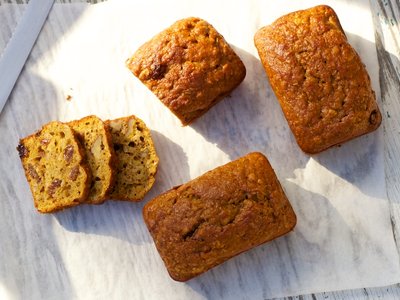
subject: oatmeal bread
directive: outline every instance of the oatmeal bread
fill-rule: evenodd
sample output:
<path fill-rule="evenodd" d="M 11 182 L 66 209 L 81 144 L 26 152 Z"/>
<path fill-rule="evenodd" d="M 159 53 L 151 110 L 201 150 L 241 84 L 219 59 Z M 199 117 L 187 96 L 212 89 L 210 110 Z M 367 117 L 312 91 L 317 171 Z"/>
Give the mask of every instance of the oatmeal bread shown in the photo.
<path fill-rule="evenodd" d="M 157 170 L 158 158 L 149 130 L 142 120 L 134 116 L 130 116 L 113 120 L 106 121 L 111 133 L 113 146 L 116 156 L 116 176 L 115 183 L 110 192 L 109 197 L 116 200 L 139 201 L 143 199 L 145 195 L 151 188 L 155 180 L 155 175 Z"/>
<path fill-rule="evenodd" d="M 187 183 L 172 189 L 148 202 L 143 209 L 144 219 L 170 275 L 176 281 L 186 281 L 200 274 L 240 253 L 285 234 L 293 229 L 296 223 L 296 216 L 288 200 L 285 195 L 273 170 L 265 156 L 260 153 L 251 153 L 239 159 L 217 168 Z"/>
<path fill-rule="evenodd" d="M 111 135 L 108 128 L 102 120 L 97 117 L 92 115 L 69 123 L 67 124 L 77 133 L 81 143 L 84 147 L 87 160 L 91 170 L 92 178 L 90 190 L 86 203 L 95 204 L 99 204 L 104 202 L 114 182 L 114 152 L 111 139 Z"/>
<path fill-rule="evenodd" d="M 74 132 L 68 125 L 58 122 L 52 122 L 43 126 L 42 130 L 21 140 L 17 148 L 34 200 L 34 204 L 38 211 L 44 213 L 54 212 L 59 210 L 77 205 L 86 200 L 89 191 L 91 178 L 89 167 L 85 160 L 85 156 L 78 139 Z"/>
<path fill-rule="evenodd" d="M 127 66 L 135 76 L 147 86 L 181 121 L 183 125 L 187 125 L 207 111 L 242 82 L 246 73 L 245 66 L 225 40 L 209 23 L 198 18 L 188 18 L 176 22 L 170 27 L 157 35 L 140 47 L 132 57 L 126 61 Z"/>
<path fill-rule="evenodd" d="M 374 92 L 371 87 L 370 79 L 365 68 L 358 55 L 348 42 L 345 34 L 333 9 L 327 6 L 319 6 L 305 10 L 294 12 L 277 19 L 274 23 L 259 30 L 254 37 L 255 44 L 271 85 L 279 101 L 285 116 L 300 148 L 307 153 L 316 153 L 377 129 L 381 122 L 381 114 L 377 105 Z"/>

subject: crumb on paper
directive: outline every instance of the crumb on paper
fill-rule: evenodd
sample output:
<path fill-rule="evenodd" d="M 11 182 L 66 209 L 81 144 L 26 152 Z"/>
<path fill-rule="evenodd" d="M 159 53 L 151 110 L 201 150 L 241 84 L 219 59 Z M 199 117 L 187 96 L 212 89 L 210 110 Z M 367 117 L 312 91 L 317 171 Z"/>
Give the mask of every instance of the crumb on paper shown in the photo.
<path fill-rule="evenodd" d="M 71 86 L 70 88 L 69 86 L 68 91 L 65 91 L 65 98 L 67 101 L 71 101 L 73 97 L 72 95 L 74 94 L 74 90 Z"/>

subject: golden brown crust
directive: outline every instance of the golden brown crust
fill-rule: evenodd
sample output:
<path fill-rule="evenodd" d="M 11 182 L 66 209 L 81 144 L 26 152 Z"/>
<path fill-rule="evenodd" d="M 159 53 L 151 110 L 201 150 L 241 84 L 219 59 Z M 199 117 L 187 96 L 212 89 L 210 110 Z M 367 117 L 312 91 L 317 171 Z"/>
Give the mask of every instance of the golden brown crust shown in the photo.
<path fill-rule="evenodd" d="M 91 204 L 100 204 L 104 202 L 114 183 L 114 174 L 115 154 L 112 144 L 111 135 L 108 128 L 103 121 L 96 116 L 92 115 L 67 123 L 78 135 L 82 145 L 84 146 L 85 154 L 90 167 L 91 168 L 92 178 L 90 190 L 87 200 L 84 202 Z"/>
<path fill-rule="evenodd" d="M 53 212 L 77 205 L 86 200 L 89 192 L 91 177 L 90 169 L 85 160 L 85 154 L 74 131 L 67 125 L 60 122 L 51 122 L 43 126 L 40 131 L 25 138 L 20 140 L 20 144 L 17 147 L 34 200 L 34 204 L 40 213 L 48 213 Z"/>
<path fill-rule="evenodd" d="M 151 188 L 155 181 L 155 177 L 159 160 L 151 137 L 150 131 L 142 120 L 134 116 L 130 116 L 112 120 L 105 121 L 111 133 L 112 141 L 116 157 L 116 165 L 115 163 L 116 174 L 115 183 L 108 196 L 112 199 L 116 200 L 139 201 L 143 199 L 146 194 Z"/>
<path fill-rule="evenodd" d="M 277 19 L 273 24 L 262 28 L 257 32 L 254 39 L 256 47 L 269 79 L 291 129 L 301 149 L 307 153 L 317 153 L 328 148 L 377 129 L 381 122 L 382 117 L 376 102 L 375 94 L 371 87 L 370 79 L 364 65 L 358 55 L 348 42 L 338 18 L 332 8 L 322 5 L 305 10 L 294 12 Z"/>
<path fill-rule="evenodd" d="M 296 223 L 296 216 L 280 185 L 278 180 L 266 157 L 260 153 L 251 153 L 246 156 L 210 171 L 199 177 L 167 192 L 155 198 L 146 204 L 143 210 L 144 219 L 171 277 L 178 281 L 185 281 L 200 274 L 242 252 L 278 237 L 292 230 Z"/>
<path fill-rule="evenodd" d="M 137 77 L 180 119 L 183 125 L 188 124 L 203 114 L 222 98 L 228 94 L 243 81 L 246 71 L 243 63 L 224 39 L 210 24 L 203 20 L 196 18 L 188 18 L 176 22 L 170 27 L 157 35 L 138 49 L 134 55 L 127 62 L 127 66 L 132 72 Z"/>

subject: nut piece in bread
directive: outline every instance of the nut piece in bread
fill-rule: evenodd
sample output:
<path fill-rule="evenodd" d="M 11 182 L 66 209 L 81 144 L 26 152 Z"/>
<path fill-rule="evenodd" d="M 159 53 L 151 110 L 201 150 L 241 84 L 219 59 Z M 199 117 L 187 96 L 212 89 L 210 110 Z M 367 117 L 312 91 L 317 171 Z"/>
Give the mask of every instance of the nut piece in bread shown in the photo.
<path fill-rule="evenodd" d="M 110 198 L 115 200 L 138 201 L 142 200 L 147 192 L 151 189 L 155 180 L 155 176 L 159 159 L 156 153 L 154 145 L 151 136 L 150 131 L 142 120 L 134 116 L 105 121 L 111 133 L 112 141 L 116 157 L 116 174 L 115 183 L 109 194 Z"/>
<path fill-rule="evenodd" d="M 260 153 L 251 153 L 243 157 L 208 172 L 197 178 L 171 190 L 155 198 L 146 204 L 143 210 L 144 219 L 170 275 L 175 281 L 186 281 L 200 274 L 240 253 L 285 234 L 292 230 L 296 223 L 296 216 L 275 174 L 266 157 Z"/>
<path fill-rule="evenodd" d="M 89 194 L 87 200 L 84 202 L 91 204 L 99 204 L 104 202 L 114 182 L 114 164 L 115 156 L 112 144 L 110 132 L 104 122 L 96 116 L 92 115 L 83 118 L 79 120 L 73 121 L 68 123 L 77 134 L 85 150 L 86 157 L 90 167 L 92 175 L 92 180 Z"/>
<path fill-rule="evenodd" d="M 271 85 L 279 101 L 285 116 L 298 144 L 303 151 L 310 154 L 320 152 L 332 146 L 340 144 L 361 135 L 371 132 L 379 127 L 382 117 L 376 101 L 375 94 L 371 87 L 370 78 L 359 56 L 349 43 L 336 14 L 331 7 L 322 5 L 305 10 L 293 12 L 278 19 L 270 25 L 262 28 L 256 33 L 254 38 L 255 44 Z"/>
<path fill-rule="evenodd" d="M 201 19 L 192 17 L 175 22 L 172 26 L 161 32 L 139 48 L 130 59 L 126 61 L 127 66 L 137 78 L 145 84 L 181 121 L 184 126 L 188 124 L 203 114 L 240 84 L 244 79 L 246 72 L 245 66 L 225 40 L 222 35 L 217 32 L 213 26 Z"/>
<path fill-rule="evenodd" d="M 89 192 L 91 178 L 90 169 L 86 162 L 84 153 L 77 137 L 72 129 L 67 125 L 60 122 L 49 122 L 38 132 L 21 140 L 17 148 L 33 197 L 35 206 L 40 213 L 48 213 L 53 212 L 77 205 L 86 200 Z"/>

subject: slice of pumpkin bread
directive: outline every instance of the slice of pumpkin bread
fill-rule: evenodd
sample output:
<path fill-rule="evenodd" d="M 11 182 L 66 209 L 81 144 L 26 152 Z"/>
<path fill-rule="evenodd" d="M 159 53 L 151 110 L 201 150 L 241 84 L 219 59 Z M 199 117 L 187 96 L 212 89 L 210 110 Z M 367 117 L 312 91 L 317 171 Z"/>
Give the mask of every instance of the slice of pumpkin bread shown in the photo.
<path fill-rule="evenodd" d="M 86 155 L 92 174 L 92 179 L 88 199 L 84 202 L 91 204 L 99 204 L 103 203 L 114 182 L 114 151 L 112 146 L 111 135 L 105 123 L 99 118 L 96 116 L 92 115 L 83 118 L 79 120 L 73 121 L 67 124 L 77 133 L 81 143 L 84 147 Z"/>
<path fill-rule="evenodd" d="M 147 192 L 150 190 L 155 180 L 155 176 L 159 159 L 156 153 L 154 145 L 151 136 L 150 131 L 142 120 L 132 115 L 127 117 L 106 121 L 111 133 L 114 149 L 116 156 L 116 177 L 114 186 L 109 195 L 110 198 L 115 200 L 138 201 L 142 200 Z"/>
<path fill-rule="evenodd" d="M 84 152 L 74 131 L 66 124 L 59 122 L 51 122 L 43 126 L 40 131 L 21 140 L 17 148 L 33 197 L 35 206 L 39 212 L 44 213 L 54 212 L 59 210 L 77 205 L 86 200 L 89 191 L 91 178 L 90 169 L 86 162 Z"/>

